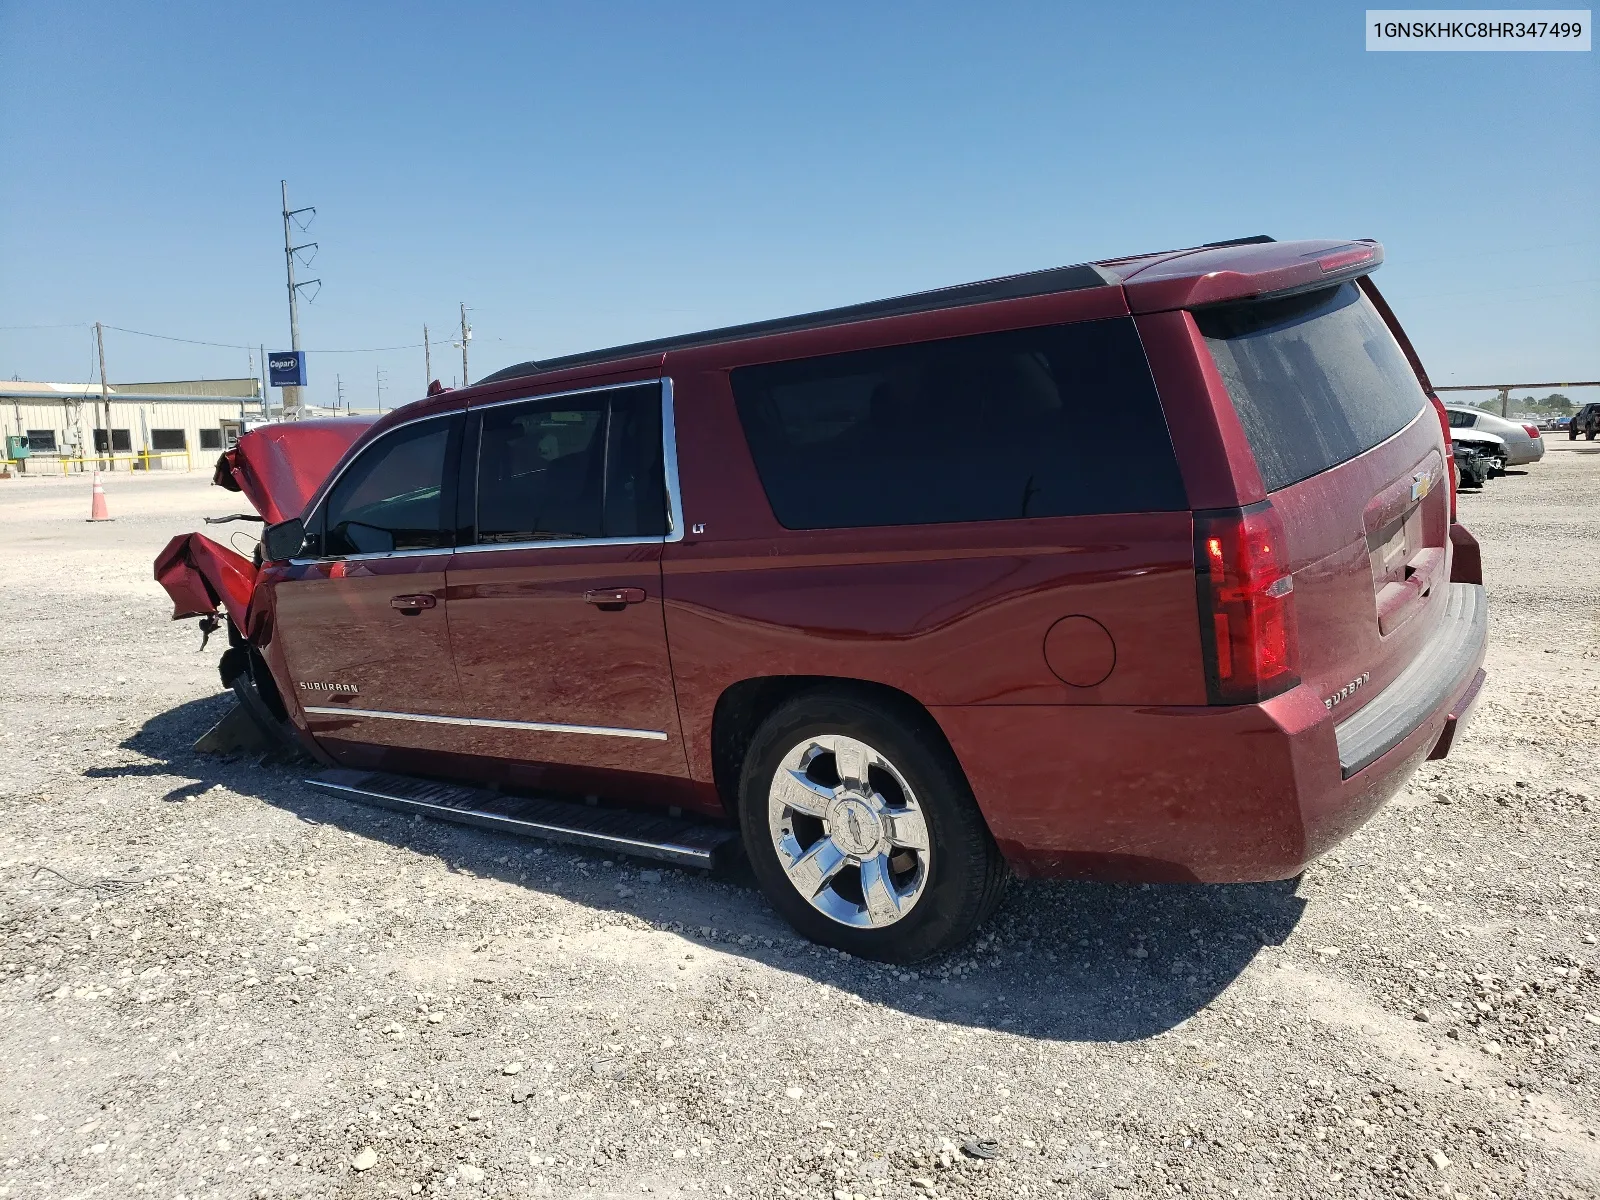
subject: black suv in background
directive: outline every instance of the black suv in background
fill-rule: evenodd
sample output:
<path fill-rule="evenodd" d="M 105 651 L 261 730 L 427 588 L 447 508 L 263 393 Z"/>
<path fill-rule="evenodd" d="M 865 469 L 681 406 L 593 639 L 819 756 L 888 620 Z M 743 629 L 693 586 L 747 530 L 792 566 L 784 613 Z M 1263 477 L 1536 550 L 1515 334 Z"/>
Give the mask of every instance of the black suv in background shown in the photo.
<path fill-rule="evenodd" d="M 1581 432 L 1587 440 L 1593 440 L 1600 431 L 1600 403 L 1589 403 L 1576 412 L 1568 426 L 1569 440 L 1575 440 Z"/>

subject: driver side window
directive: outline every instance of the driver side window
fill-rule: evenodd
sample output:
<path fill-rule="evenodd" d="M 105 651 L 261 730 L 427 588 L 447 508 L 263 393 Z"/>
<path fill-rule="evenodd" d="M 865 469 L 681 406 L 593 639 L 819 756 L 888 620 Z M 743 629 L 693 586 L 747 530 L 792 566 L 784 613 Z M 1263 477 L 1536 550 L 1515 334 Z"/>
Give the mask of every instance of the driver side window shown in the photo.
<path fill-rule="evenodd" d="M 319 558 L 425 549 L 448 549 L 454 545 L 454 502 L 451 466 L 457 458 L 462 417 L 453 414 L 397 429 L 372 445 L 344 472 L 322 505 L 321 519 L 314 521 L 315 532 L 308 531 L 308 548 Z"/>

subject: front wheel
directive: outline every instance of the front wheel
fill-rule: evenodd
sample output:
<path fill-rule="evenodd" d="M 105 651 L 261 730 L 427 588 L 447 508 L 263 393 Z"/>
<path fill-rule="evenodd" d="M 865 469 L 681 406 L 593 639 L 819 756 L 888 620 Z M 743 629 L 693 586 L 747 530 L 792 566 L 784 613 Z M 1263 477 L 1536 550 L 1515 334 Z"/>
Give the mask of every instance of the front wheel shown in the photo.
<path fill-rule="evenodd" d="M 952 753 L 923 723 L 890 713 L 866 699 L 844 694 L 816 693 L 788 701 L 765 721 L 753 740 L 741 774 L 740 801 L 744 845 L 768 901 L 806 938 L 863 957 L 905 964 L 948 950 L 965 940 L 998 904 L 1007 871 Z"/>

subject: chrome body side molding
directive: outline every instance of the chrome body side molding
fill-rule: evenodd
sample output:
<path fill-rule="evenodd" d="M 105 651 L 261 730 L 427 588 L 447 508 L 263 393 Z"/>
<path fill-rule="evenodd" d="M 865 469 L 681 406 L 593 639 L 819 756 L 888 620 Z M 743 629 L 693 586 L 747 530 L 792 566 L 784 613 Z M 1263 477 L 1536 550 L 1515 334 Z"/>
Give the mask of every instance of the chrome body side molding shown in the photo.
<path fill-rule="evenodd" d="M 529 722 L 482 718 L 472 718 L 361 709 L 339 706 L 306 706 L 302 709 L 307 715 L 357 717 L 369 719 L 394 720 L 447 725 L 553 733 L 632 738 L 659 741 L 668 741 L 668 734 L 663 731 L 541 722 Z"/>

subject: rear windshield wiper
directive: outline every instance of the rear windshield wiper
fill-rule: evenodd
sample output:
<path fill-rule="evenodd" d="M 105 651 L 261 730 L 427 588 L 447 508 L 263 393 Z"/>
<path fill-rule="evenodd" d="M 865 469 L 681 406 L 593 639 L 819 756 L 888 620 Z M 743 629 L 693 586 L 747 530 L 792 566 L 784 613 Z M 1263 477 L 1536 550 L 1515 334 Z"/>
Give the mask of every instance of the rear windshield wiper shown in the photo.
<path fill-rule="evenodd" d="M 264 519 L 261 515 L 240 513 L 227 516 L 217 517 L 204 517 L 202 522 L 209 525 L 227 523 L 237 521 L 264 523 Z"/>

